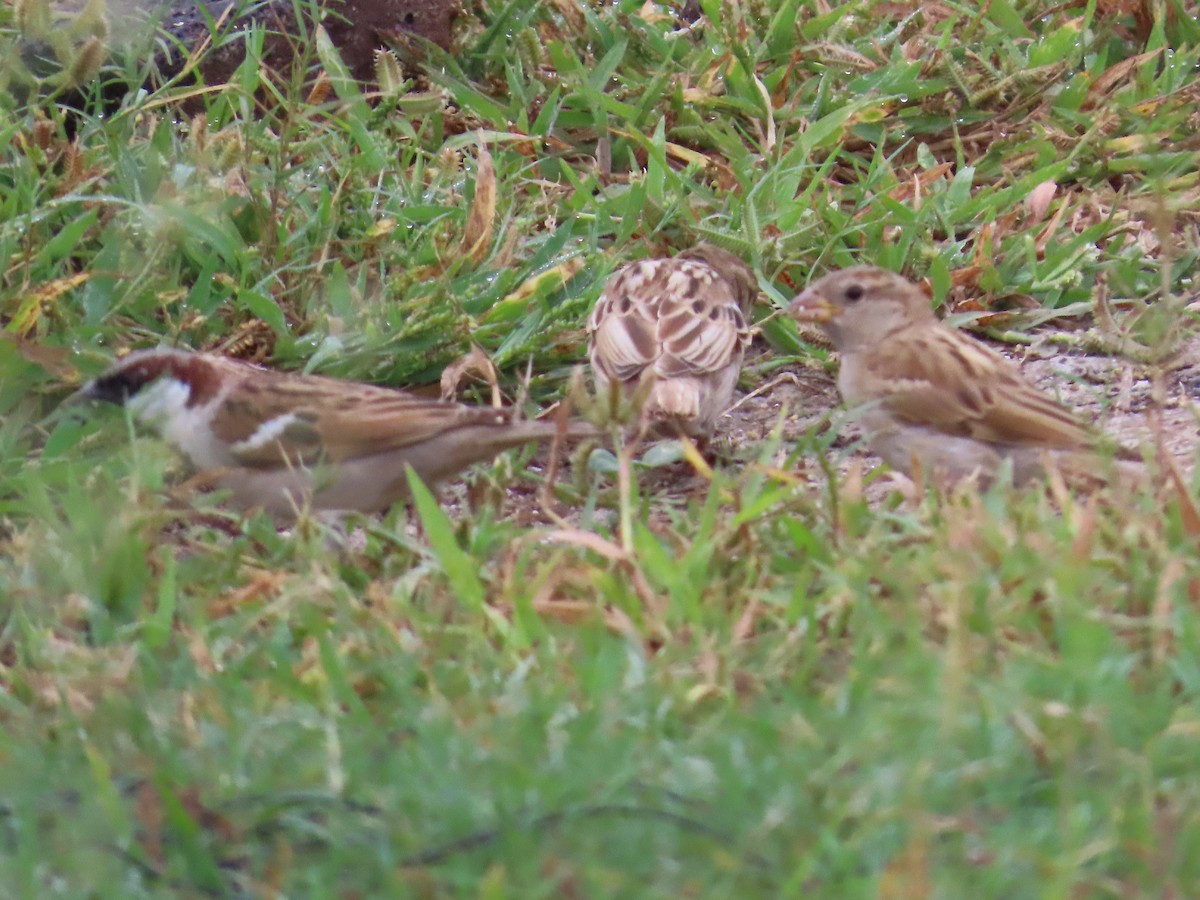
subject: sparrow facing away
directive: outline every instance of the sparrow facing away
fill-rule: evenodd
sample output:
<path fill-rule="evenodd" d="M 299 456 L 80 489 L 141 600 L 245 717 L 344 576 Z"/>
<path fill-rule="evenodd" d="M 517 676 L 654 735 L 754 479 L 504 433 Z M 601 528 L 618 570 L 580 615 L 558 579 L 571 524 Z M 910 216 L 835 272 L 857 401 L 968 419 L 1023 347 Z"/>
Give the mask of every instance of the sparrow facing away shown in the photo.
<path fill-rule="evenodd" d="M 406 466 L 410 466 L 430 486 L 470 465 L 526 442 L 554 438 L 557 426 L 552 422 L 513 420 L 511 411 L 426 399 L 393 389 L 317 376 L 282 373 L 220 356 L 173 349 L 134 351 L 80 389 L 81 396 L 128 406 L 135 419 L 156 429 L 218 487 L 229 489 L 238 506 L 263 508 L 278 518 L 291 519 L 299 508 L 370 512 L 382 510 L 407 494 Z M 574 426 L 568 428 L 567 436 L 585 436 Z"/>
<path fill-rule="evenodd" d="M 589 355 L 598 392 L 605 394 L 612 383 L 620 384 L 626 393 L 632 393 L 644 379 L 653 379 L 643 411 L 659 434 L 708 437 L 718 417 L 728 408 L 751 334 L 746 317 L 758 287 L 752 269 L 733 253 L 702 243 L 669 259 L 640 260 L 622 267 L 610 278 L 588 321 Z"/>
<path fill-rule="evenodd" d="M 858 266 L 824 276 L 792 300 L 787 313 L 797 320 L 819 323 L 842 356 L 838 384 L 844 402 L 850 407 L 865 406 L 862 420 L 873 450 L 893 467 L 910 475 L 919 470 L 955 480 L 977 471 L 986 477 L 994 474 L 1005 460 L 1011 461 L 1014 482 L 1020 484 L 1043 473 L 1045 454 L 1065 463 L 1097 462 L 1090 452 L 1097 438 L 1068 410 L 1030 384 L 1010 361 L 980 342 L 939 322 L 920 288 L 896 274 L 876 267 Z"/>

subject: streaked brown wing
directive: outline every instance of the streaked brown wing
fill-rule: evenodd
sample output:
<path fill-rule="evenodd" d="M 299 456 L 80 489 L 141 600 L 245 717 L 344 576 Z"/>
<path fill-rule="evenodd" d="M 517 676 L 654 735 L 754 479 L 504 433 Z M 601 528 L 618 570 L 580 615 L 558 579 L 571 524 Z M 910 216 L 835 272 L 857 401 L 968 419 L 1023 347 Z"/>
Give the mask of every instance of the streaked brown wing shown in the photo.
<path fill-rule="evenodd" d="M 474 407 L 395 393 L 390 397 L 371 398 L 356 406 L 325 410 L 319 422 L 320 431 L 324 436 L 327 459 L 334 461 L 361 457 L 423 443 L 445 433 L 470 426 L 492 426 L 498 429 L 505 427 L 510 421 L 510 412 L 486 407 Z"/>
<path fill-rule="evenodd" d="M 483 407 L 473 407 L 410 395 L 396 390 L 312 376 L 303 377 L 257 371 L 234 389 L 214 415 L 213 426 L 216 435 L 232 443 L 234 453 L 243 466 L 256 467 L 337 462 L 371 455 L 420 443 L 459 427 L 484 424 L 502 426 L 508 421 L 508 413 Z"/>
<path fill-rule="evenodd" d="M 737 352 L 749 342 L 750 334 L 733 286 L 702 260 L 677 259 L 644 261 L 627 267 L 614 277 L 593 312 L 589 328 L 592 338 L 592 361 L 609 379 L 631 382 L 650 366 L 661 377 L 708 374 L 731 364 Z"/>
<path fill-rule="evenodd" d="M 993 443 L 1026 444 L 1065 449 L 1086 447 L 1093 443 L 1093 437 L 1071 412 L 1029 384 L 1007 359 L 983 345 L 942 325 L 932 329 L 913 329 L 893 335 L 884 354 L 878 354 L 868 365 L 873 376 L 882 387 L 888 409 L 901 421 L 932 426 L 951 434 L 966 436 Z"/>
<path fill-rule="evenodd" d="M 611 278 L 589 319 L 589 330 L 591 341 L 590 357 L 593 365 L 608 379 L 623 382 L 633 382 L 658 357 L 657 320 L 657 298 L 666 287 L 666 261 L 651 260 L 629 264 Z"/>
<path fill-rule="evenodd" d="M 696 267 L 700 274 L 679 280 L 684 284 L 699 285 L 685 292 L 676 290 L 664 297 L 660 317 L 658 336 L 663 352 L 656 369 L 662 376 L 703 375 L 718 371 L 731 364 L 750 342 L 750 332 L 731 285 L 706 266 L 689 263 L 688 268 Z"/>

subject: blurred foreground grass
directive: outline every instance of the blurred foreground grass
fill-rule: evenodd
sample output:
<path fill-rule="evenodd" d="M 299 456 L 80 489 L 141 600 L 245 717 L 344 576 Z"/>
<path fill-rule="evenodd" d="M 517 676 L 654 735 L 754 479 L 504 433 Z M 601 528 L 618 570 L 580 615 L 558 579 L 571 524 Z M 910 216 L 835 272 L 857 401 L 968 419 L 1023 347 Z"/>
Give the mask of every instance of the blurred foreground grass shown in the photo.
<path fill-rule="evenodd" d="M 55 411 L 66 392 L 120 349 L 165 341 L 386 384 L 429 383 L 475 340 L 505 369 L 509 389 L 532 359 L 534 398 L 552 399 L 582 355 L 581 323 L 609 271 L 625 260 L 709 239 L 747 255 L 761 275 L 767 312 L 818 269 L 870 261 L 929 278 L 939 303 L 1019 339 L 1029 327 L 1097 323 L 1081 336 L 1163 372 L 1188 334 L 1196 257 L 1198 25 L 1173 1 L 1145 29 L 1122 5 L 992 1 L 985 13 L 953 3 L 703 3 L 706 22 L 688 31 L 654 4 L 474 4 L 457 50 L 373 105 L 338 76 L 338 59 L 318 42 L 312 53 L 335 90 L 316 104 L 303 83 L 264 88 L 252 56 L 228 90 L 206 96 L 206 115 L 180 116 L 169 100 L 186 88 L 129 94 L 116 110 L 5 102 L 0 128 L 0 416 L 0 894 L 7 896 L 579 896 L 1184 897 L 1200 888 L 1199 523 L 1191 503 L 1107 492 L 1090 499 L 1004 492 L 867 504 L 857 486 L 804 477 L 831 437 L 743 451 L 762 463 L 718 470 L 705 499 L 638 494 L 628 552 L 611 527 L 612 487 L 589 475 L 573 488 L 586 534 L 520 526 L 499 514 L 504 491 L 536 488 L 519 455 L 476 476 L 470 513 L 452 520 L 426 507 L 419 539 L 402 510 L 369 526 L 364 547 L 332 551 L 314 528 L 287 535 L 171 492 L 184 470 L 161 444 L 132 437 L 121 416 Z M 745 375 L 747 389 L 810 348 L 777 319 L 763 327 L 773 354 Z M 489 161 L 497 199 L 481 230 L 469 223 Z"/>

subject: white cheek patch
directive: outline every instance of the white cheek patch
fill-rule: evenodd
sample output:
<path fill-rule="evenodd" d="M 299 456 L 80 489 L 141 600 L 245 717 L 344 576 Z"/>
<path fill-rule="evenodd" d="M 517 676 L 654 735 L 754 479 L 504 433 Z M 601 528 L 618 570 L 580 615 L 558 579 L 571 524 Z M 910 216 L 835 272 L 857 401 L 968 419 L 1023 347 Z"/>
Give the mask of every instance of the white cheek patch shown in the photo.
<path fill-rule="evenodd" d="M 158 430 L 164 439 L 190 458 L 195 467 L 202 469 L 230 465 L 232 460 L 227 450 L 212 434 L 211 421 L 216 407 L 216 403 L 188 407 L 191 391 L 187 384 L 177 379 L 166 377 L 146 387 L 128 400 L 126 405 L 131 415 L 145 425 Z"/>
<path fill-rule="evenodd" d="M 190 388 L 183 382 L 174 378 L 161 378 L 140 391 L 128 400 L 126 405 L 130 412 L 138 421 L 153 427 L 163 427 L 164 423 L 186 414 L 188 401 L 190 397 Z"/>
<path fill-rule="evenodd" d="M 274 417 L 266 421 L 247 438 L 232 445 L 233 452 L 238 454 L 259 449 L 280 438 L 289 426 L 298 421 L 298 416 L 294 413 L 286 413 L 286 414 Z"/>

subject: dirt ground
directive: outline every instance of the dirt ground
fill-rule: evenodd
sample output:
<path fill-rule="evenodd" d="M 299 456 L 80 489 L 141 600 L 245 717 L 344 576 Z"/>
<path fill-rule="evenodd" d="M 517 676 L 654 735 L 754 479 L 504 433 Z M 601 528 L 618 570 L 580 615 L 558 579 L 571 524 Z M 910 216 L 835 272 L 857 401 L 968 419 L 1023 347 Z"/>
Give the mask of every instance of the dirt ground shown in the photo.
<path fill-rule="evenodd" d="M 1160 413 L 1163 444 L 1185 471 L 1192 468 L 1200 426 L 1200 338 L 1194 337 L 1184 344 L 1177 356 L 1164 366 L 1161 410 L 1154 401 L 1153 373 L 1149 367 L 1125 359 L 1083 352 L 1063 352 L 1060 348 L 1036 344 L 1014 349 L 992 345 L 1006 354 L 1035 385 L 1123 444 L 1133 448 L 1156 444 L 1156 415 Z M 789 411 L 784 421 L 784 438 L 793 439 L 818 423 L 839 401 L 835 376 L 813 368 L 794 368 L 788 374 L 792 380 L 777 378 L 773 385 L 755 396 L 743 397 L 722 420 L 721 432 L 733 446 L 763 441 L 775 426 L 783 409 Z M 863 450 L 851 450 L 860 435 L 852 423 L 835 445 L 857 454 L 874 466 L 879 460 Z"/>
<path fill-rule="evenodd" d="M 1161 402 L 1155 400 L 1153 368 L 1114 355 L 1064 349 L 1047 339 L 1017 346 L 989 343 L 1009 358 L 1036 385 L 1125 446 L 1154 456 L 1159 440 L 1184 473 L 1193 472 L 1200 429 L 1200 336 L 1191 336 L 1157 374 L 1162 383 Z M 713 466 L 728 468 L 760 457 L 757 449 L 783 420 L 781 450 L 771 464 L 784 468 L 796 443 L 817 428 L 836 428 L 830 437 L 835 469 L 844 474 L 857 465 L 864 475 L 883 463 L 865 448 L 859 426 L 842 415 L 835 375 L 814 361 L 809 367 L 800 363 L 772 372 L 757 389 L 740 392 L 729 412 L 720 419 L 712 447 Z M 668 507 L 680 508 L 691 499 L 703 499 L 710 483 L 682 461 L 665 466 L 639 468 L 637 475 L 641 493 L 655 497 L 649 526 L 658 532 L 672 529 Z M 527 527 L 550 524 L 534 481 L 514 479 L 504 491 L 501 515 Z M 453 518 L 470 515 L 488 489 L 486 476 L 471 475 L 466 483 L 448 483 L 439 490 L 442 503 Z M 908 494 L 913 484 L 900 473 L 890 472 L 880 479 L 870 479 L 864 494 L 869 502 L 882 502 L 897 489 Z M 823 490 L 825 477 L 819 466 L 802 460 L 790 468 L 810 481 L 814 490 Z M 756 344 L 745 364 L 750 373 L 770 361 L 772 350 Z M 560 502 L 556 509 L 561 521 L 580 526 L 578 509 Z M 550 456 L 546 447 L 539 449 L 528 465 L 544 474 Z M 615 526 L 615 504 L 608 503 L 591 516 Z M 559 481 L 572 479 L 570 449 L 560 462 Z"/>
<path fill-rule="evenodd" d="M 1154 448 L 1160 441 L 1184 472 L 1192 472 L 1200 429 L 1200 337 L 1191 337 L 1159 374 L 1162 382 L 1162 402 L 1155 402 L 1154 371 L 1149 367 L 1117 356 L 1063 349 L 1046 341 L 1015 347 L 991 344 L 1013 360 L 1032 382 L 1130 449 Z M 837 416 L 841 408 L 834 375 L 817 366 L 796 365 L 782 371 L 776 370 L 757 390 L 741 393 L 732 408 L 720 421 L 714 444 L 718 465 L 738 465 L 737 460 L 753 456 L 751 448 L 767 440 L 782 419 L 783 448 L 778 465 L 797 440 L 831 418 L 838 431 L 832 442 L 836 469 L 846 472 L 857 458 L 865 472 L 882 463 L 864 448 L 858 426 Z M 703 496 L 708 483 L 681 461 L 664 468 L 639 471 L 640 488 L 664 499 L 683 502 L 690 496 Z M 504 514 L 528 525 L 545 522 L 535 489 L 519 485 L 506 492 Z M 899 473 L 872 484 L 867 498 L 879 499 L 906 480 Z M 769 357 L 771 350 L 758 347 L 746 364 L 752 370 Z M 464 496 L 458 488 L 449 485 L 442 498 L 457 508 Z M 546 465 L 547 453 L 543 448 L 530 464 L 537 467 Z M 559 507 L 559 512 L 573 523 L 575 511 Z M 806 467 L 807 476 L 821 480 L 815 467 Z M 569 464 L 560 477 L 570 478 Z"/>

